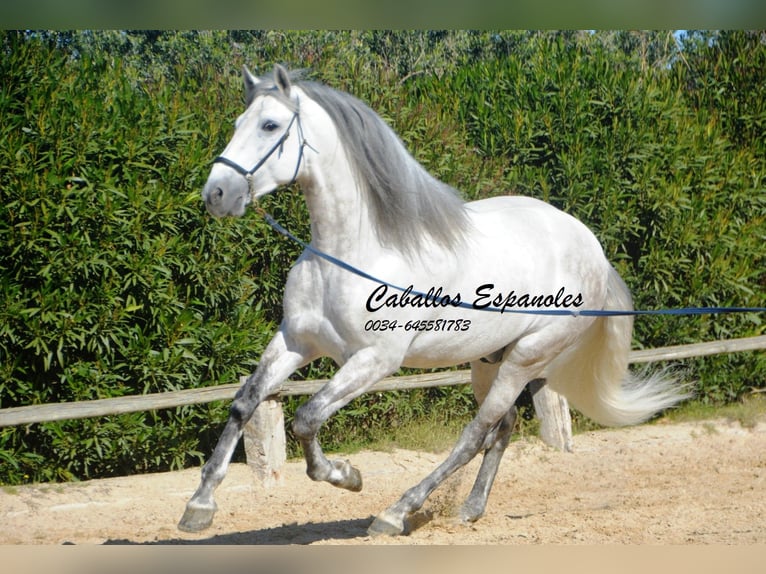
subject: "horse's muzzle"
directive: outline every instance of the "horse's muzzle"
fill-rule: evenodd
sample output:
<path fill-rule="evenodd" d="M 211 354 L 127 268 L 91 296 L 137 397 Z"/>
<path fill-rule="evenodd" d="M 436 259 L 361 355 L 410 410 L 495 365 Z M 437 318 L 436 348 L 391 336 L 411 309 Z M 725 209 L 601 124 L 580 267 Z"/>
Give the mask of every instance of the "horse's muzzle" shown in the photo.
<path fill-rule="evenodd" d="M 209 181 L 202 190 L 202 198 L 209 213 L 216 217 L 220 217 L 231 216 L 238 217 L 243 215 L 249 202 L 249 196 L 247 188 L 243 186 L 226 186 L 221 183 Z"/>

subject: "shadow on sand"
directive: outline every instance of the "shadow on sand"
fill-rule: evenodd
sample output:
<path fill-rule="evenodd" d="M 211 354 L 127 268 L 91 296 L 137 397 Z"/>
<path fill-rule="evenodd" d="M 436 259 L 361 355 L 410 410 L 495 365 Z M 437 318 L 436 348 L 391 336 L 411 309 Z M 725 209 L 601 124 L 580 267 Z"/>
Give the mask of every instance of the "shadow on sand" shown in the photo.
<path fill-rule="evenodd" d="M 320 541 L 333 540 L 343 540 L 368 537 L 367 529 L 374 517 L 369 518 L 299 524 L 295 523 L 264 529 L 215 535 L 211 537 L 195 539 L 172 538 L 148 542 L 136 542 L 126 539 L 114 539 L 105 541 L 104 545 L 305 545 Z"/>
<path fill-rule="evenodd" d="M 285 524 L 278 527 L 216 535 L 211 537 L 195 539 L 171 538 L 155 541 L 137 542 L 126 539 L 109 539 L 103 545 L 126 545 L 149 546 L 169 545 L 188 546 L 221 545 L 267 545 L 271 546 L 288 545 L 307 545 L 317 542 L 326 541 L 360 539 L 369 540 L 371 536 L 366 530 L 375 518 L 371 516 L 366 518 L 319 522 Z M 427 524 L 434 518 L 430 510 L 421 510 L 408 518 L 405 522 L 405 536 Z"/>

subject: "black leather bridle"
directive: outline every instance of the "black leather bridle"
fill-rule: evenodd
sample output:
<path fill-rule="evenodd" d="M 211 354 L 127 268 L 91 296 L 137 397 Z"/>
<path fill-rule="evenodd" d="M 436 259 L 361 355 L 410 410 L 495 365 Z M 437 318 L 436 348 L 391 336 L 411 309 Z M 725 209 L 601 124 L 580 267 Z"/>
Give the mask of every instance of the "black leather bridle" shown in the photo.
<path fill-rule="evenodd" d="M 233 169 L 240 174 L 247 180 L 252 203 L 254 203 L 256 198 L 253 186 L 253 176 L 278 149 L 280 157 L 283 150 L 283 145 L 288 138 L 293 125 L 297 121 L 298 136 L 300 140 L 299 147 L 299 156 L 293 176 L 287 185 L 294 183 L 297 177 L 304 154 L 304 149 L 307 145 L 314 151 L 318 153 L 307 141 L 304 137 L 298 108 L 294 113 L 284 133 L 262 158 L 249 170 L 232 160 L 221 155 L 214 158 L 213 163 L 221 163 Z"/>

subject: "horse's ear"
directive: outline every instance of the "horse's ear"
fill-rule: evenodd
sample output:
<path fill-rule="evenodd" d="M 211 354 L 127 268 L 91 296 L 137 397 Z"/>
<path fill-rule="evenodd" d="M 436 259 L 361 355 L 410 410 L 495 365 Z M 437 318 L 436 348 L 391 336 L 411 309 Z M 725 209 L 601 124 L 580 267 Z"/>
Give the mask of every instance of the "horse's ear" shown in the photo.
<path fill-rule="evenodd" d="M 253 75 L 247 67 L 243 65 L 243 78 L 245 90 L 245 95 L 247 106 L 251 103 L 255 93 L 257 87 L 260 82 L 258 78 Z"/>
<path fill-rule="evenodd" d="M 287 71 L 282 65 L 276 64 L 274 70 L 274 79 L 275 83 L 278 88 L 285 96 L 289 96 L 291 85 L 289 75 Z"/>

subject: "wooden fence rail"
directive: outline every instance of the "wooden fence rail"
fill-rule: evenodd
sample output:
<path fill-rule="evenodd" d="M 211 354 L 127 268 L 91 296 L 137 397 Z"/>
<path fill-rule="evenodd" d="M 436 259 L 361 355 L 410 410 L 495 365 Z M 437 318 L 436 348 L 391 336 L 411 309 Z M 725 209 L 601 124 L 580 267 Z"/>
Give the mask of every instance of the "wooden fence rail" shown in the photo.
<path fill-rule="evenodd" d="M 0 409 L 0 427 L 83 418 L 104 416 L 206 403 L 221 400 L 231 400 L 242 383 L 203 388 L 96 400 L 15 407 Z M 631 363 L 640 363 L 696 357 L 726 353 L 766 349 L 766 335 L 753 337 L 650 349 L 631 352 L 629 359 Z M 470 382 L 470 370 L 461 370 L 405 376 L 395 376 L 384 379 L 371 387 L 370 392 L 408 389 L 465 384 Z M 278 396 L 308 395 L 316 392 L 326 380 L 288 381 L 281 386 Z"/>
<path fill-rule="evenodd" d="M 232 399 L 245 377 L 239 383 L 199 389 L 88 401 L 16 407 L 0 410 L 0 427 L 144 411 Z M 280 397 L 315 393 L 326 380 L 290 381 L 284 383 L 276 395 L 261 403 L 244 429 L 244 444 L 247 463 L 263 486 L 269 487 L 282 482 L 282 469 L 286 459 L 286 439 L 283 412 Z M 563 452 L 572 450 L 571 416 L 566 398 L 550 390 L 540 379 L 529 383 L 535 411 L 540 421 L 540 439 Z M 669 347 L 632 352 L 629 357 L 630 363 L 641 363 L 664 360 L 675 360 L 724 353 L 766 349 L 766 335 L 756 337 Z M 461 370 L 405 376 L 389 377 L 372 386 L 369 392 L 409 389 L 470 383 L 470 370 Z"/>

